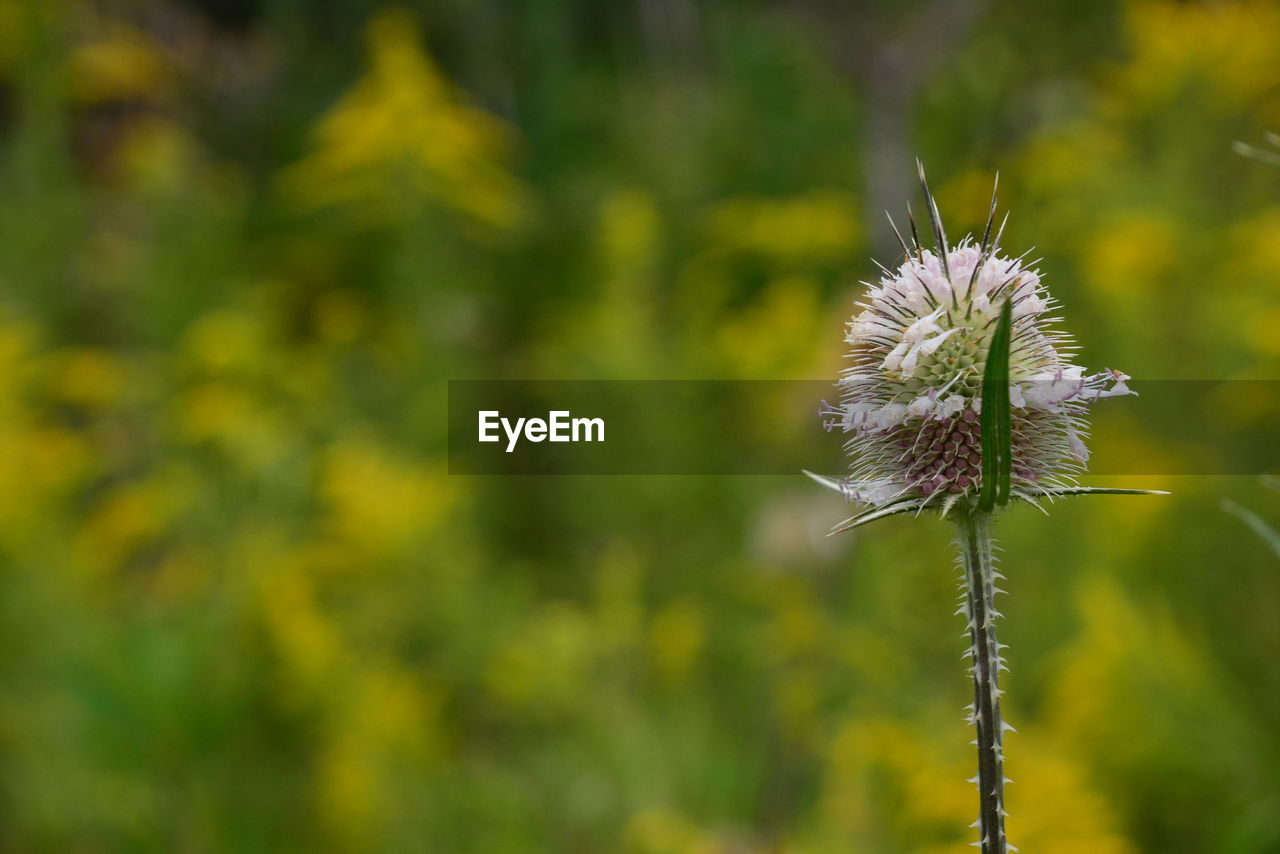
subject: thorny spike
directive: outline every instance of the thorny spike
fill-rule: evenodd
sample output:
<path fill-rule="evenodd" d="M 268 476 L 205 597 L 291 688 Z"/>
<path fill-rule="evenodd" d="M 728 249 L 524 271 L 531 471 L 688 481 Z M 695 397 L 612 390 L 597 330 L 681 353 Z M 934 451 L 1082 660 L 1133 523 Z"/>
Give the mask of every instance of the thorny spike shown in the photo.
<path fill-rule="evenodd" d="M 999 176 L 998 170 L 994 178 L 992 195 L 988 218 L 985 227 L 981 243 L 981 250 L 984 255 L 991 249 L 990 237 L 997 207 L 997 199 Z"/>
<path fill-rule="evenodd" d="M 922 161 L 918 157 L 916 161 L 918 174 L 935 238 L 935 250 L 938 255 L 945 277 L 951 279 L 948 260 L 949 248 L 939 212 L 935 201 L 929 189 Z M 958 295 L 953 287 L 953 307 L 958 308 Z"/>
<path fill-rule="evenodd" d="M 922 245 L 919 236 L 917 227 L 911 207 L 908 201 L 907 208 L 908 220 L 913 244 L 918 260 L 923 261 Z"/>
<path fill-rule="evenodd" d="M 997 207 L 997 198 L 999 175 L 997 171 L 993 184 L 993 189 L 989 213 L 980 245 L 979 257 L 973 269 L 967 286 L 966 297 L 970 300 L 965 314 L 966 319 L 971 317 L 973 305 L 972 299 L 975 286 L 994 249 L 990 241 L 992 228 Z"/>
<path fill-rule="evenodd" d="M 904 252 L 904 257 L 908 258 L 912 255 L 912 251 L 907 245 L 891 215 L 886 209 L 885 214 L 893 232 Z"/>
<path fill-rule="evenodd" d="M 1010 213 L 1006 212 L 992 244 L 992 251 L 993 253 L 998 250 L 1004 230 Z"/>

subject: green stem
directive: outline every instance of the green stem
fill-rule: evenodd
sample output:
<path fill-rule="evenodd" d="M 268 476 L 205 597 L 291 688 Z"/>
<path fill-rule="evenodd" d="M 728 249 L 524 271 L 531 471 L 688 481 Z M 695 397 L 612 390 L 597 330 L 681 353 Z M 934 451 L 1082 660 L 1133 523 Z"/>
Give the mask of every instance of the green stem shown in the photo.
<path fill-rule="evenodd" d="M 1000 613 L 994 609 L 995 580 L 998 575 L 992 566 L 992 541 L 989 528 L 990 514 L 976 508 L 957 508 L 958 541 L 964 571 L 965 603 L 963 612 L 968 616 L 968 628 L 971 644 L 969 652 L 974 689 L 974 698 L 971 719 L 975 727 L 978 752 L 978 783 L 980 808 L 978 825 L 982 854 L 1007 854 L 1008 848 L 1004 830 L 1004 782 L 1002 741 L 1004 728 L 1000 707 L 999 671 L 1004 665 L 995 631 L 995 622 Z"/>

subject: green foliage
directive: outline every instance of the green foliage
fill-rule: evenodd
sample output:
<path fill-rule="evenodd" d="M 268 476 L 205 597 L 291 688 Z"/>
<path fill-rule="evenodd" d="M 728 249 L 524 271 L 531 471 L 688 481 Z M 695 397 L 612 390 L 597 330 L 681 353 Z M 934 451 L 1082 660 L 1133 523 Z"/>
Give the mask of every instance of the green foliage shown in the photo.
<path fill-rule="evenodd" d="M 1012 438 L 1009 387 L 1009 363 L 1012 317 L 1012 303 L 1006 298 L 992 336 L 984 369 L 982 399 L 982 450 L 983 478 L 978 507 L 985 512 L 991 512 L 994 508 L 1008 503 L 1012 477 Z"/>

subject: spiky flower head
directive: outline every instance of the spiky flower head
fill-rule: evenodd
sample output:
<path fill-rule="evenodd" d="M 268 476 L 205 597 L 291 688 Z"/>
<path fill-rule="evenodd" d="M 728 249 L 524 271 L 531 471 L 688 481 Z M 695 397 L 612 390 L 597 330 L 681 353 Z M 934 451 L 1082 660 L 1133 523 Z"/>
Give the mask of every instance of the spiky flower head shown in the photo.
<path fill-rule="evenodd" d="M 1089 374 L 1070 360 L 1076 348 L 1067 334 L 1057 328 L 1056 306 L 1033 265 L 1000 253 L 1001 228 L 992 236 L 996 195 L 982 239 L 967 237 L 951 248 L 921 171 L 934 236 L 933 249 L 922 248 L 913 220 L 910 246 L 898 235 L 905 256 L 896 269 L 885 269 L 878 283 L 868 285 L 847 330 L 851 364 L 842 375 L 843 401 L 826 409 L 828 428 L 839 427 L 850 433 L 851 474 L 842 481 L 843 491 L 854 500 L 878 506 L 906 498 L 947 504 L 979 492 L 982 480 L 982 388 L 987 356 L 1004 302 L 1011 308 L 1008 380 L 1011 430 L 1012 494 L 1031 500 L 1068 486 L 1086 463 L 1086 410 L 1096 399 L 1128 393 L 1125 374 L 1111 371 Z"/>

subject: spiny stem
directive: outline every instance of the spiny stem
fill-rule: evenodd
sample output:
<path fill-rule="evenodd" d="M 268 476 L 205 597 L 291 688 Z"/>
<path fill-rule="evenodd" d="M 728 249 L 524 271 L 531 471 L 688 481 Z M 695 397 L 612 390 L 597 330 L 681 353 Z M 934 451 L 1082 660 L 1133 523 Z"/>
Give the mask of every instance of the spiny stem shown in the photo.
<path fill-rule="evenodd" d="M 980 806 L 978 826 L 982 854 L 1006 854 L 1010 850 L 1004 832 L 1004 811 L 1003 732 L 1005 728 L 1000 708 L 999 670 L 1004 666 L 996 636 L 995 622 L 999 614 L 993 606 L 996 573 L 992 564 L 992 541 L 989 528 L 990 514 L 971 506 L 957 508 L 956 521 L 964 575 L 964 612 L 967 616 L 971 646 L 969 652 L 974 689 L 974 699 L 971 718 L 976 730 L 976 744 L 978 748 L 978 783 Z"/>

